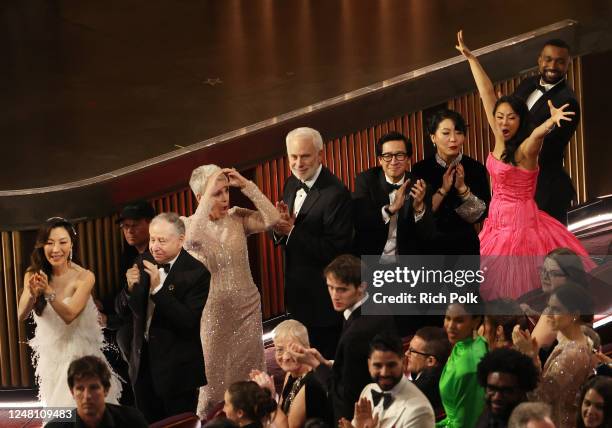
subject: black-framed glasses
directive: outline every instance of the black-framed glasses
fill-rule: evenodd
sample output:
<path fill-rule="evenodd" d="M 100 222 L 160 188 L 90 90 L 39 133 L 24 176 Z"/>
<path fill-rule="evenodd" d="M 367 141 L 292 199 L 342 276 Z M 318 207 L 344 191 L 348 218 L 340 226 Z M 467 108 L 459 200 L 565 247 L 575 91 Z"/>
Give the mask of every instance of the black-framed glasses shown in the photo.
<path fill-rule="evenodd" d="M 399 161 L 403 161 L 407 159 L 408 157 L 407 153 L 405 152 L 398 152 L 396 153 L 384 153 L 379 156 L 382 159 L 386 162 L 389 162 L 394 158 Z"/>
<path fill-rule="evenodd" d="M 516 392 L 518 387 L 517 386 L 511 387 L 500 387 L 493 385 L 487 384 L 485 389 L 486 393 L 492 395 L 496 393 L 507 395 L 512 394 Z"/>
<path fill-rule="evenodd" d="M 561 270 L 548 270 L 543 267 L 538 268 L 541 279 L 542 278 L 548 278 L 563 277 L 567 277 L 567 274 Z"/>
<path fill-rule="evenodd" d="M 418 351 L 412 348 L 410 348 L 409 347 L 408 352 L 412 354 L 413 353 L 419 355 L 421 355 L 426 357 L 433 356 L 430 354 Z"/>

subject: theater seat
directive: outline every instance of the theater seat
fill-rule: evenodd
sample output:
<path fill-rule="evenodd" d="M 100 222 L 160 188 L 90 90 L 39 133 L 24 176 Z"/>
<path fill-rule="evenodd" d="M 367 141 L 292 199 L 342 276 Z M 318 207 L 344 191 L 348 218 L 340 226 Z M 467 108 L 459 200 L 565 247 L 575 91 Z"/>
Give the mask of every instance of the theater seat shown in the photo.
<path fill-rule="evenodd" d="M 192 413 L 183 413 L 181 414 L 172 416 L 162 420 L 154 423 L 150 425 L 150 428 L 201 428 L 201 422 L 198 416 Z"/>

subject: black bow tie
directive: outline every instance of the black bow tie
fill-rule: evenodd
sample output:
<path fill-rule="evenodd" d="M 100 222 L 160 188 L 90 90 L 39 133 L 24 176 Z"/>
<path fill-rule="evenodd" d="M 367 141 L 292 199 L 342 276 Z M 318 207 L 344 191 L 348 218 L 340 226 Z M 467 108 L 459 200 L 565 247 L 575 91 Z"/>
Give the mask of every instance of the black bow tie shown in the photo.
<path fill-rule="evenodd" d="M 397 190 L 401 187 L 401 184 L 394 184 L 387 182 L 386 183 L 386 187 L 387 193 L 390 193 Z"/>
<path fill-rule="evenodd" d="M 157 265 L 158 269 L 162 269 L 166 272 L 164 273 L 169 273 L 171 266 L 171 264 L 169 263 L 162 264 L 158 263 Z"/>
<path fill-rule="evenodd" d="M 391 393 L 379 392 L 371 389 L 371 393 L 374 407 L 377 406 L 381 399 L 383 399 L 383 409 L 386 410 L 392 403 L 394 399 Z"/>
<path fill-rule="evenodd" d="M 310 187 L 303 182 L 299 181 L 299 183 L 296 191 L 302 189 L 304 190 L 307 195 L 310 190 Z"/>
<path fill-rule="evenodd" d="M 544 94 L 548 91 L 547 90 L 543 85 L 537 84 L 536 85 L 535 89 L 538 90 Z"/>

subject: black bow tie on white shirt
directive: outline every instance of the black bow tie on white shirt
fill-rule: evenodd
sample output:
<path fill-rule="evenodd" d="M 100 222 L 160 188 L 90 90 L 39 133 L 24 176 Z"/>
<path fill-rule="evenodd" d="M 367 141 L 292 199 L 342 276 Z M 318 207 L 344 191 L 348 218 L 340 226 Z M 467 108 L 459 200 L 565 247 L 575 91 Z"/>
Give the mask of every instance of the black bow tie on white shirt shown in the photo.
<path fill-rule="evenodd" d="M 538 90 L 543 93 L 543 94 L 547 92 L 547 90 L 543 85 L 537 84 L 536 85 L 535 89 Z"/>
<path fill-rule="evenodd" d="M 371 389 L 371 393 L 374 407 L 377 406 L 381 399 L 383 399 L 383 409 L 386 410 L 392 403 L 394 399 L 391 393 L 379 392 Z"/>
<path fill-rule="evenodd" d="M 169 273 L 171 266 L 171 264 L 170 263 L 160 264 L 158 263 L 157 265 L 158 269 L 162 269 L 166 272 L 164 273 Z"/>
<path fill-rule="evenodd" d="M 307 195 L 310 190 L 310 187 L 303 182 L 299 181 L 299 183 L 297 189 L 297 190 L 302 189 L 304 190 Z"/>
<path fill-rule="evenodd" d="M 391 193 L 392 192 L 399 189 L 401 186 L 401 184 L 394 184 L 387 182 L 386 183 L 386 187 L 387 193 Z"/>

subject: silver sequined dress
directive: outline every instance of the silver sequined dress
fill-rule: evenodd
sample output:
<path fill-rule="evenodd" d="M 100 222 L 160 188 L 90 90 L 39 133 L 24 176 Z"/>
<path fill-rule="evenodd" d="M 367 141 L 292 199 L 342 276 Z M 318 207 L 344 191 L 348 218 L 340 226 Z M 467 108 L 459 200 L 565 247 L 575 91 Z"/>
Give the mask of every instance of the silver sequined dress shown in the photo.
<path fill-rule="evenodd" d="M 551 405 L 553 422 L 557 428 L 566 428 L 575 427 L 576 417 L 579 410 L 578 401 L 580 388 L 595 367 L 595 361 L 590 344 L 566 340 L 555 347 L 544 365 L 539 386 L 530 396 L 531 400 L 541 401 Z"/>
<path fill-rule="evenodd" d="M 202 199 L 194 215 L 184 219 L 186 227 L 186 238 L 185 249 L 204 264 L 211 273 L 210 292 L 201 318 L 201 334 L 208 384 L 200 389 L 197 413 L 202 417 L 214 406 L 221 401 L 228 386 L 236 381 L 247 380 L 252 369 L 265 370 L 265 364 L 262 337 L 262 322 L 260 294 L 253 280 L 249 265 L 247 245 L 247 236 L 270 229 L 279 219 L 279 214 L 273 205 L 260 191 L 254 183 L 250 182 L 241 191 L 256 205 L 257 211 L 236 207 L 231 208 L 223 218 L 213 221 L 208 218 L 212 202 Z"/>

